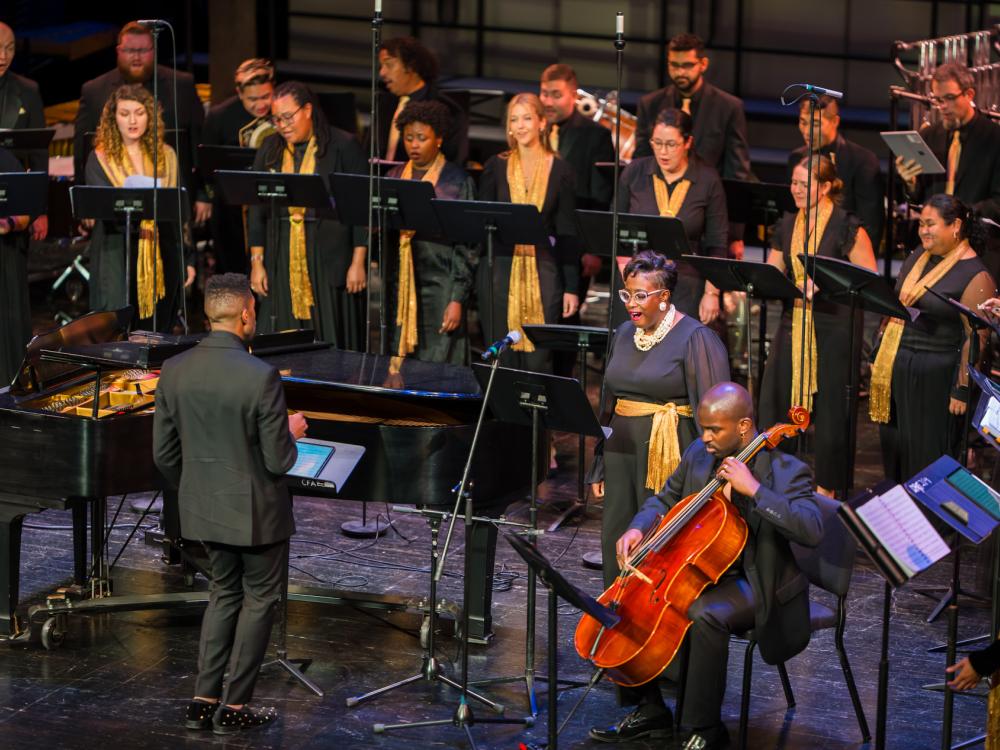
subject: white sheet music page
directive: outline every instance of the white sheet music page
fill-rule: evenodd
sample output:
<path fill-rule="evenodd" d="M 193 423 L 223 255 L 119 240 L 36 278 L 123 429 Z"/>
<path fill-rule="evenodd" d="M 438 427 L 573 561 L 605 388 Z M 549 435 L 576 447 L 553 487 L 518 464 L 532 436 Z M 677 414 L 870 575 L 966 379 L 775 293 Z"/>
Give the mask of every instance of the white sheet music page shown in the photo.
<path fill-rule="evenodd" d="M 856 510 L 858 514 L 905 572 L 908 578 L 912 577 L 947 555 L 951 550 L 901 485 L 896 485 L 884 494 L 874 497 Z"/>

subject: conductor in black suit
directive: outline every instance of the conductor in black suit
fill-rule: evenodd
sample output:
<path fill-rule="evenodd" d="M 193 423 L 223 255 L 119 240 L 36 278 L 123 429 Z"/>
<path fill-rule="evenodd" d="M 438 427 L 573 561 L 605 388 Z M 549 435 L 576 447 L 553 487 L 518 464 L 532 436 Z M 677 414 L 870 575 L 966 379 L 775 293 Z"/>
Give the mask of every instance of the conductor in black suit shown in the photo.
<path fill-rule="evenodd" d="M 742 386 L 728 382 L 717 384 L 702 396 L 697 413 L 702 437 L 690 445 L 661 493 L 649 498 L 616 545 L 620 563 L 624 563 L 660 517 L 681 500 L 705 488 L 715 475 L 725 483 L 723 490 L 746 522 L 749 536 L 740 558 L 696 599 L 686 614 L 693 621 L 684 641 L 690 651 L 682 723 L 689 735 L 681 747 L 713 750 L 728 746 L 728 733 L 721 721 L 721 709 L 725 692 L 730 634 L 753 628 L 765 663 L 783 663 L 804 649 L 811 636 L 807 577 L 797 566 L 789 542 L 815 547 L 822 539 L 822 516 L 814 498 L 812 473 L 799 459 L 779 451 L 759 453 L 748 466 L 735 458 L 757 435 L 751 398 Z M 674 722 L 663 701 L 656 681 L 622 693 L 623 700 L 637 701 L 640 706 L 610 729 L 591 729 L 591 737 L 611 743 L 646 736 L 666 736 Z M 675 659 L 665 672 L 679 677 Z"/>
<path fill-rule="evenodd" d="M 92 134 L 96 131 L 104 105 L 110 97 L 112 91 L 125 84 L 138 82 L 152 92 L 154 40 L 150 29 L 134 21 L 123 26 L 118 38 L 116 68 L 83 84 L 74 130 L 74 167 L 77 185 L 84 183 L 86 160 L 93 147 Z M 176 144 L 181 185 L 188 189 L 190 198 L 196 199 L 193 216 L 196 224 L 203 224 L 210 217 L 211 205 L 193 174 L 197 145 L 201 142 L 204 108 L 197 94 L 193 76 L 177 70 L 177 102 L 173 96 L 173 69 L 160 64 L 156 71 L 159 100 L 167 129 L 173 129 L 176 110 L 179 133 L 176 141 L 167 140 Z"/>
<path fill-rule="evenodd" d="M 43 104 L 38 85 L 35 81 L 14 73 L 10 70 L 16 51 L 16 41 L 13 29 L 0 21 L 0 129 L 38 129 L 46 127 Z M 25 167 L 31 171 L 40 172 L 48 172 L 48 153 L 43 149 L 30 151 L 23 160 Z M 48 230 L 48 217 L 43 215 L 35 218 L 31 223 L 30 240 L 45 240 Z"/>
<path fill-rule="evenodd" d="M 839 131 L 840 119 L 838 101 L 825 95 L 818 98 L 816 116 L 816 126 L 813 139 L 814 153 L 829 157 L 836 168 L 837 175 L 844 185 L 840 206 L 844 210 L 855 215 L 861 222 L 876 250 L 880 242 L 885 216 L 884 189 L 877 156 L 870 150 L 845 138 Z M 788 159 L 788 176 L 790 182 L 792 172 L 807 156 L 810 116 L 808 99 L 803 99 L 800 105 L 798 126 L 804 142 L 803 146 L 791 152 Z"/>
<path fill-rule="evenodd" d="M 255 302 L 247 278 L 241 274 L 220 274 L 209 279 L 205 292 L 205 313 L 213 330 L 199 345 L 164 362 L 157 390 L 154 423 L 154 462 L 170 484 L 177 488 L 182 537 L 203 543 L 208 551 L 211 574 L 211 595 L 202 624 L 195 695 L 187 710 L 186 726 L 191 729 L 210 728 L 222 735 L 267 724 L 277 718 L 274 710 L 252 710 L 248 706 L 269 640 L 274 610 L 280 601 L 288 563 L 288 541 L 295 529 L 290 495 L 279 478 L 293 466 L 297 456 L 295 440 L 306 434 L 306 420 L 301 414 L 288 415 L 279 372 L 246 351 L 256 327 Z M 223 676 L 228 670 L 228 681 L 223 691 Z"/>

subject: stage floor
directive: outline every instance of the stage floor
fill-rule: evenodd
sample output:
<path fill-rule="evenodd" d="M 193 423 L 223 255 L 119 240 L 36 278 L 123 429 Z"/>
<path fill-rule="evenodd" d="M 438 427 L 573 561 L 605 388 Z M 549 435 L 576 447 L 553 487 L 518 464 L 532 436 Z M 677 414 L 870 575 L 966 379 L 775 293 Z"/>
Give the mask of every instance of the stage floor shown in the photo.
<path fill-rule="evenodd" d="M 0 731 L 8 748 L 39 742 L 62 749 L 107 746 L 155 748 L 197 747 L 222 741 L 208 733 L 183 730 L 183 710 L 193 691 L 200 611 L 136 613 L 70 618 L 66 641 L 59 650 L 45 651 L 39 645 L 0 647 Z M 273 728 L 225 740 L 233 748 L 357 748 L 468 747 L 463 731 L 450 725 L 374 735 L 372 724 L 451 718 L 458 696 L 448 687 L 419 682 L 355 708 L 345 708 L 345 699 L 419 671 L 421 650 L 414 634 L 420 622 L 415 614 L 391 614 L 383 622 L 351 608 L 291 602 L 289 609 L 289 655 L 313 660 L 307 674 L 327 691 L 324 698 L 315 697 L 274 666 L 263 671 L 253 703 L 277 706 L 282 718 Z M 339 535 L 340 522 L 358 515 L 361 507 L 346 501 L 299 500 L 296 506 L 298 532 L 292 542 L 293 583 L 420 597 L 427 589 L 427 524 L 417 516 L 393 514 L 397 531 L 377 541 L 351 541 Z M 787 666 L 798 705 L 787 713 L 776 670 L 756 660 L 751 691 L 750 748 L 846 748 L 860 746 L 860 736 L 829 632 L 825 632 Z M 896 594 L 893 609 L 888 747 L 913 749 L 939 747 L 942 695 L 921 690 L 921 685 L 941 679 L 944 656 L 927 654 L 926 648 L 944 640 L 946 622 L 924 623 L 932 603 L 909 587 Z M 512 550 L 500 542 L 496 569 L 514 577 L 510 590 L 495 593 L 495 642 L 471 650 L 470 669 L 473 679 L 522 673 L 526 571 Z M 869 721 L 874 732 L 882 582 L 862 561 L 855 574 L 851 590 L 847 647 Z M 38 600 L 69 575 L 71 559 L 67 515 L 52 512 L 29 517 L 23 544 L 22 599 Z M 599 572 L 582 568 L 581 554 L 599 549 L 600 508 L 592 508 L 583 522 L 541 537 L 540 547 L 576 585 L 595 594 L 601 589 Z M 184 589 L 179 570 L 163 566 L 157 549 L 134 543 L 123 554 L 114 575 L 117 592 L 155 592 Z M 613 723 L 621 715 L 610 683 L 595 688 L 560 738 L 561 747 L 597 746 L 586 738 L 589 726 Z M 532 729 L 477 724 L 471 730 L 480 748 L 518 748 L 518 743 L 545 740 L 545 683 L 541 683 L 539 723 Z M 559 623 L 560 676 L 585 680 L 590 673 L 571 645 L 578 613 L 564 606 Z M 547 502 L 575 495 L 575 440 L 564 435 L 558 442 L 562 471 L 542 487 Z M 977 735 L 986 720 L 983 699 L 959 695 L 955 702 L 955 741 Z M 723 714 L 734 738 L 737 726 L 742 648 L 731 651 L 730 682 Z M 529 713 L 523 686 L 512 684 L 483 689 L 515 718 Z M 961 613 L 960 636 L 982 634 L 989 626 L 986 610 L 967 606 Z M 460 601 L 461 544 L 449 563 L 440 596 Z M 456 674 L 456 641 L 443 636 L 438 651 L 449 675 Z M 109 546 L 115 555 L 137 516 L 124 512 Z M 537 667 L 544 670 L 547 651 L 544 603 L 539 614 Z M 862 428 L 862 469 L 872 464 L 874 432 L 868 424 Z M 946 584 L 950 563 L 943 562 L 927 574 L 923 584 Z M 564 716 L 579 692 L 563 691 L 558 708 Z M 675 747 L 674 743 L 635 742 L 622 747 Z M 478 717 L 493 715 L 474 706 Z M 970 564 L 964 579 L 975 578 Z M 543 523 L 554 516 L 544 510 Z"/>

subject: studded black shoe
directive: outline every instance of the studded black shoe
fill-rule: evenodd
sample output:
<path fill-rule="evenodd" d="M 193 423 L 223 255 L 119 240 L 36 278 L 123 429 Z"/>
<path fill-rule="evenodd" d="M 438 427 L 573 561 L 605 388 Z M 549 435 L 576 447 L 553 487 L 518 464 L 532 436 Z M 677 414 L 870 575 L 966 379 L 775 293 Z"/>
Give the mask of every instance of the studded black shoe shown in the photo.
<path fill-rule="evenodd" d="M 188 704 L 185 719 L 185 727 L 192 730 L 211 729 L 213 716 L 218 708 L 218 702 L 213 703 L 197 700 L 193 700 Z"/>
<path fill-rule="evenodd" d="M 246 730 L 259 728 L 274 722 L 278 716 L 277 711 L 273 708 L 252 709 L 246 706 L 238 710 L 223 706 L 215 713 L 212 723 L 213 734 L 222 735 L 230 734 Z"/>

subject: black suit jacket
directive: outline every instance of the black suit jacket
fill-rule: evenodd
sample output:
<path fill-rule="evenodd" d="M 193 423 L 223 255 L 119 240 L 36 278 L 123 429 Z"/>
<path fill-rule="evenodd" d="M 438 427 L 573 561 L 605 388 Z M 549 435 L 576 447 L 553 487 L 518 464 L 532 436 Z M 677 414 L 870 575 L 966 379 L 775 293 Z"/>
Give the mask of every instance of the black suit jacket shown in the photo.
<path fill-rule="evenodd" d="M 571 116 L 559 124 L 559 153 L 564 162 L 571 166 L 574 174 L 577 203 L 578 208 L 604 211 L 609 209 L 613 192 L 611 181 L 605 178 L 595 167 L 595 162 L 613 162 L 615 155 L 611 131 L 574 110 Z"/>
<path fill-rule="evenodd" d="M 468 157 L 468 117 L 460 105 L 445 93 L 433 86 L 426 85 L 410 94 L 410 102 L 430 100 L 439 101 L 447 107 L 452 114 L 451 131 L 445 134 L 442 150 L 447 160 L 464 168 Z M 408 158 L 402 138 L 398 140 L 395 154 L 386 154 L 392 123 L 392 119 L 400 98 L 387 91 L 380 91 L 377 95 L 379 111 L 379 127 L 377 149 L 377 154 L 388 160 L 406 162 Z M 365 154 L 369 153 L 366 146 Z"/>
<path fill-rule="evenodd" d="M 968 205 L 973 206 L 993 220 L 1000 220 L 1000 127 L 977 111 L 973 118 L 959 131 L 962 148 L 956 173 L 954 194 Z M 946 130 L 939 122 L 923 127 L 921 134 L 941 163 L 947 167 L 947 156 L 953 131 Z M 921 176 L 918 180 L 917 189 L 911 197 L 917 202 L 925 200 L 934 194 L 944 192 L 946 184 L 946 172 L 938 175 Z"/>
<path fill-rule="evenodd" d="M 694 148 L 700 158 L 718 171 L 723 179 L 752 180 L 746 122 L 742 100 L 706 82 L 692 100 L 692 109 Z M 680 96 L 672 84 L 642 97 L 638 107 L 635 157 L 653 155 L 649 143 L 657 115 L 664 109 L 673 107 L 680 108 Z"/>
<path fill-rule="evenodd" d="M 182 183 L 191 192 L 190 199 L 206 199 L 203 193 L 199 195 L 193 194 L 201 188 L 192 171 L 196 161 L 196 148 L 201 141 L 204 118 L 204 107 L 196 92 L 193 75 L 177 71 L 177 103 L 178 129 L 185 134 L 184 138 L 179 138 L 175 148 L 177 152 Z M 114 90 L 127 83 L 117 68 L 83 84 L 75 126 L 74 141 L 74 167 L 77 184 L 84 184 L 86 160 L 93 147 L 92 137 L 86 135 L 96 131 L 105 104 Z M 169 130 L 174 128 L 173 72 L 171 68 L 162 65 L 157 68 L 158 88 L 165 126 Z M 152 92 L 152 81 L 142 84 Z M 167 138 L 172 144 L 174 139 Z"/>
<path fill-rule="evenodd" d="M 247 111 L 239 97 L 235 95 L 211 107 L 205 117 L 200 144 L 224 146 L 239 146 L 239 131 L 255 118 Z"/>
<path fill-rule="evenodd" d="M 762 486 L 752 500 L 753 508 L 747 519 L 748 537 L 742 560 L 743 570 L 753 590 L 755 602 L 755 631 L 763 660 L 772 664 L 784 662 L 805 648 L 811 635 L 807 578 L 797 565 L 789 544 L 793 542 L 807 546 L 816 546 L 822 538 L 822 516 L 814 497 L 812 476 L 807 466 L 796 458 L 780 451 L 758 453 L 751 470 Z M 707 451 L 699 438 L 687 448 L 678 467 L 668 480 L 663 492 L 648 499 L 630 526 L 645 531 L 652 527 L 666 511 L 682 499 L 703 489 L 711 481 L 716 459 Z"/>
<path fill-rule="evenodd" d="M 265 545 L 288 539 L 295 530 L 290 495 L 279 478 L 293 466 L 298 452 L 288 428 L 286 403 L 278 370 L 250 354 L 234 334 L 214 331 L 195 347 L 164 362 L 157 388 L 154 421 L 154 461 L 171 485 L 179 488 L 180 531 L 184 538 L 241 546 Z"/>
<path fill-rule="evenodd" d="M 834 142 L 819 150 L 820 155 L 833 156 L 838 176 L 844 184 L 841 206 L 844 210 L 855 215 L 860 219 L 874 246 L 877 250 L 881 237 L 885 216 L 883 181 L 877 156 L 871 151 L 839 135 Z M 804 145 L 789 154 L 788 166 L 789 181 L 794 167 L 806 157 L 806 146 Z"/>
<path fill-rule="evenodd" d="M 0 129 L 11 129 L 44 128 L 46 124 L 44 114 L 44 109 L 37 82 L 8 71 L 4 76 L 0 77 Z M 30 170 L 48 172 L 48 154 L 43 150 L 36 150 L 27 154 L 27 166 Z"/>

